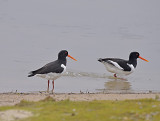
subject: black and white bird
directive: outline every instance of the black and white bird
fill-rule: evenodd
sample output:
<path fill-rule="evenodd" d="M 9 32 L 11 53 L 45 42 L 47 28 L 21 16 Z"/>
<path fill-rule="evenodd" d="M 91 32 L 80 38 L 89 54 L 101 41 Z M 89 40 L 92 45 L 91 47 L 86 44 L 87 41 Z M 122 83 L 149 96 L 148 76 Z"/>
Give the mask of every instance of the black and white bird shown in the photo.
<path fill-rule="evenodd" d="M 51 62 L 40 68 L 34 71 L 31 71 L 28 76 L 29 77 L 31 77 L 35 75 L 40 77 L 45 78 L 48 80 L 48 85 L 47 92 L 49 92 L 49 84 L 50 80 L 53 80 L 52 82 L 53 86 L 52 92 L 54 91 L 54 79 L 55 80 L 61 76 L 64 71 L 65 73 L 66 69 L 66 65 L 67 61 L 66 58 L 67 56 L 76 61 L 77 61 L 76 59 L 69 55 L 67 50 L 61 50 L 58 55 L 58 59 L 55 61 Z"/>
<path fill-rule="evenodd" d="M 149 61 L 141 57 L 139 53 L 137 52 L 131 52 L 129 56 L 129 60 L 125 60 L 117 58 L 107 58 L 101 59 L 103 58 L 98 59 L 98 61 L 104 64 L 106 68 L 109 72 L 114 73 L 114 77 L 117 77 L 117 74 L 122 75 L 128 75 L 132 73 L 135 69 L 137 65 L 137 58 L 139 58 L 147 62 Z"/>

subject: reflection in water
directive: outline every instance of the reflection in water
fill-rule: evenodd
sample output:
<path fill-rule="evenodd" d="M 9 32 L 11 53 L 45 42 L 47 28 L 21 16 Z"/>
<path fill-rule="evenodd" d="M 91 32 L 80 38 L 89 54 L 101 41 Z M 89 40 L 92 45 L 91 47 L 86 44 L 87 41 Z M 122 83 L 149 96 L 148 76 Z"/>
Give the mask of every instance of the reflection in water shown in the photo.
<path fill-rule="evenodd" d="M 106 79 L 109 81 L 105 82 L 104 87 L 106 88 L 102 89 L 96 89 L 97 91 L 105 93 L 114 93 L 112 92 L 120 93 L 131 92 L 131 85 L 129 81 L 128 83 L 128 80 L 124 78 L 117 78 L 110 76 L 109 76 L 105 74 L 92 73 L 86 72 L 69 71 L 67 71 L 67 72 L 63 74 L 63 76 L 74 77 L 88 77 L 94 79 L 99 78 L 107 80 Z"/>
<path fill-rule="evenodd" d="M 114 79 L 116 80 L 110 80 L 107 82 L 105 82 L 104 87 L 105 85 L 105 89 L 110 90 L 130 90 L 131 88 L 131 86 L 129 82 L 127 81 L 122 80 L 118 80 Z"/>
<path fill-rule="evenodd" d="M 104 84 L 105 88 L 103 89 L 96 89 L 99 91 L 105 93 L 124 93 L 133 92 L 131 90 L 131 86 L 130 82 L 127 81 L 129 80 L 124 79 L 126 80 L 122 79 L 118 78 L 119 79 L 111 79 L 104 83 L 106 84 Z"/>

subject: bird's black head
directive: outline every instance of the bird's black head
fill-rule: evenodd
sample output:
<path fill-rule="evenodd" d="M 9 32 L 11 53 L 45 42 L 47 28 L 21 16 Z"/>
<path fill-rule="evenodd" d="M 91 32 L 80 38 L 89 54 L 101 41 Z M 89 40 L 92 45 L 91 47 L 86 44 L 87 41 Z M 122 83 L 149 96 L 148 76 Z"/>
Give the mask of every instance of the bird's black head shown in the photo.
<path fill-rule="evenodd" d="M 132 64 L 133 64 L 134 67 L 138 66 L 137 65 L 137 58 L 139 58 L 139 53 L 137 52 L 131 52 L 129 56 L 129 62 L 127 63 Z"/>
<path fill-rule="evenodd" d="M 142 58 L 138 52 L 131 52 L 129 58 L 129 60 L 133 60 L 139 58 L 147 62 L 150 62 L 144 58 Z"/>
<path fill-rule="evenodd" d="M 68 51 L 66 50 L 61 50 L 58 55 L 58 59 L 62 60 L 66 60 L 66 58 L 68 55 Z"/>
<path fill-rule="evenodd" d="M 67 50 L 61 50 L 58 55 L 58 60 L 66 60 L 66 58 L 67 56 L 76 61 L 78 61 L 70 55 L 69 55 Z"/>
<path fill-rule="evenodd" d="M 137 52 L 131 52 L 129 58 L 129 60 L 134 60 L 140 57 L 138 56 L 141 55 Z"/>
<path fill-rule="evenodd" d="M 141 57 L 139 53 L 137 52 L 131 52 L 129 58 L 129 63 L 133 64 L 134 66 L 134 68 L 137 64 L 137 58 L 139 58 L 147 62 L 149 62 L 149 61 Z"/>

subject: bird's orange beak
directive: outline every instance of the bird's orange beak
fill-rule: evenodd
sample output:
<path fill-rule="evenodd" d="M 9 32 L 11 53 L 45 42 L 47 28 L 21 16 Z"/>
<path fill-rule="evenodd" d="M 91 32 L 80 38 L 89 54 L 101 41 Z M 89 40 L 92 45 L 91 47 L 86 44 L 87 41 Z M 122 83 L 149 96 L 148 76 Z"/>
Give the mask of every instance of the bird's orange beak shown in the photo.
<path fill-rule="evenodd" d="M 69 57 L 74 60 L 77 61 L 77 60 L 68 54 L 68 58 Z"/>
<path fill-rule="evenodd" d="M 149 62 L 149 61 L 145 59 L 140 56 L 139 57 L 139 58 L 147 62 Z"/>

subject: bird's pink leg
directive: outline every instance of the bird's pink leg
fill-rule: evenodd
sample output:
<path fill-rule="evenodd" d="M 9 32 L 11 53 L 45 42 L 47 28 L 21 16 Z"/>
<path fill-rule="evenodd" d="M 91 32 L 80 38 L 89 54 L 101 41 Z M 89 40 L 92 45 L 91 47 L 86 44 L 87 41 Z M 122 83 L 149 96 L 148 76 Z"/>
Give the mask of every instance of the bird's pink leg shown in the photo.
<path fill-rule="evenodd" d="M 52 82 L 53 87 L 52 90 L 52 94 L 54 90 L 54 79 Z"/>
<path fill-rule="evenodd" d="M 49 86 L 50 80 L 48 80 L 48 85 L 47 92 L 49 92 Z"/>
<path fill-rule="evenodd" d="M 117 77 L 116 73 L 115 75 L 114 73 L 114 77 Z"/>

